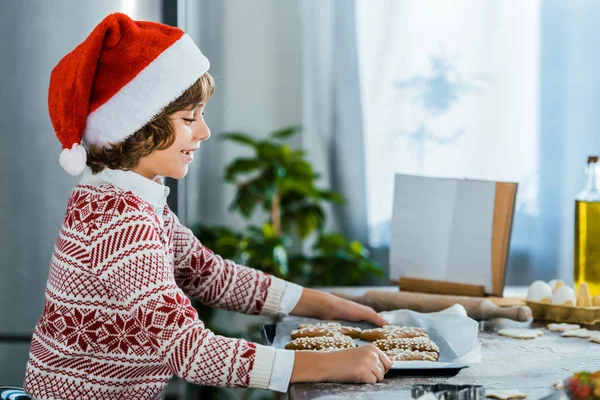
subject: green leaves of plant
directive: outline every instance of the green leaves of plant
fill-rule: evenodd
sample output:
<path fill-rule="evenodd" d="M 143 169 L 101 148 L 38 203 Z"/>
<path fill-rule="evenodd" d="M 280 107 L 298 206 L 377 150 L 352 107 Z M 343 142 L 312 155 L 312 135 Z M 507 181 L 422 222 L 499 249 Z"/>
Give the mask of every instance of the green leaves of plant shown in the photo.
<path fill-rule="evenodd" d="M 250 147 L 254 153 L 250 156 L 237 158 L 226 166 L 224 179 L 237 185 L 237 191 L 229 209 L 240 212 L 247 219 L 258 209 L 262 209 L 269 219 L 260 226 L 249 226 L 240 232 L 235 232 L 227 228 L 197 226 L 194 231 L 204 244 L 223 257 L 259 269 L 276 276 L 311 285 L 354 285 L 363 283 L 368 277 L 382 274 L 381 266 L 369 259 L 369 251 L 359 241 L 349 241 L 340 233 L 323 233 L 326 218 L 323 203 L 345 204 L 346 200 L 340 193 L 316 186 L 319 176 L 308 161 L 304 150 L 295 149 L 284 142 L 301 130 L 298 126 L 289 126 L 271 133 L 266 140 L 257 140 L 244 133 L 239 132 L 223 133 L 221 139 Z M 302 249 L 301 243 L 293 244 L 292 237 L 303 241 L 312 234 L 316 234 L 316 240 L 310 255 L 299 253 L 291 254 L 291 249 Z"/>
<path fill-rule="evenodd" d="M 347 202 L 346 201 L 345 197 L 338 193 L 333 191 L 327 190 L 322 190 L 320 191 L 319 192 L 319 197 L 324 200 L 332 202 L 338 204 L 344 204 Z"/>
<path fill-rule="evenodd" d="M 294 135 L 300 131 L 300 127 L 298 126 L 291 126 L 273 132 L 270 136 L 273 139 L 287 139 Z"/>
<path fill-rule="evenodd" d="M 380 265 L 369 259 L 369 252 L 359 241 L 349 241 L 342 235 L 338 233 L 323 234 L 317 241 L 314 246 L 314 256 L 307 260 L 311 265 L 313 269 L 313 278 L 323 285 L 356 285 L 365 284 L 364 279 L 369 276 L 382 276 L 383 272 Z"/>
<path fill-rule="evenodd" d="M 262 161 L 267 164 L 272 163 L 277 164 L 281 161 L 282 157 L 282 146 L 268 142 L 262 141 L 264 142 L 260 142 L 256 145 L 257 151 L 257 157 Z"/>
<path fill-rule="evenodd" d="M 256 144 L 255 140 L 248 135 L 241 133 L 235 132 L 231 132 L 229 133 L 225 133 L 221 134 L 220 139 L 223 140 L 227 140 L 239 143 L 245 145 L 254 147 Z"/>
<path fill-rule="evenodd" d="M 226 168 L 225 179 L 230 182 L 234 182 L 236 177 L 241 174 L 249 173 L 254 172 L 259 169 L 262 165 L 262 161 L 254 158 L 239 158 L 230 163 Z"/>
<path fill-rule="evenodd" d="M 296 232 L 300 239 L 304 239 L 316 230 L 322 230 L 325 220 L 325 215 L 323 209 L 317 204 L 308 203 L 294 208 L 288 208 L 282 215 L 282 219 L 286 228 L 291 228 L 295 225 Z"/>

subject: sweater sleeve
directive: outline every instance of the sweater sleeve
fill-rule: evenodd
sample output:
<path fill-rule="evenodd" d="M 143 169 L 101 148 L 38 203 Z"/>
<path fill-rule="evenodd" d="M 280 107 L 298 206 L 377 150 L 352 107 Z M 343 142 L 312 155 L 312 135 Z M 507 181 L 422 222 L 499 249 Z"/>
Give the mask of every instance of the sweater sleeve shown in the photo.
<path fill-rule="evenodd" d="M 254 269 L 239 265 L 229 260 L 225 260 L 200 243 L 191 230 L 181 224 L 175 214 L 167 210 L 173 220 L 173 237 L 175 256 L 175 276 L 177 283 L 187 295 L 199 299 L 202 303 L 216 307 L 248 314 L 259 314 L 274 315 L 278 312 L 285 287 L 285 281 Z"/>
<path fill-rule="evenodd" d="M 131 315 L 148 338 L 153 349 L 175 374 L 188 381 L 198 384 L 216 386 L 268 388 L 275 352 L 272 348 L 237 339 L 232 339 L 216 335 L 204 327 L 191 303 L 175 282 L 171 264 L 152 215 L 123 204 L 120 213 L 103 224 L 97 237 L 90 237 L 90 260 L 96 274 L 118 300 L 120 307 Z M 119 199 L 118 203 L 126 203 L 126 199 Z"/>

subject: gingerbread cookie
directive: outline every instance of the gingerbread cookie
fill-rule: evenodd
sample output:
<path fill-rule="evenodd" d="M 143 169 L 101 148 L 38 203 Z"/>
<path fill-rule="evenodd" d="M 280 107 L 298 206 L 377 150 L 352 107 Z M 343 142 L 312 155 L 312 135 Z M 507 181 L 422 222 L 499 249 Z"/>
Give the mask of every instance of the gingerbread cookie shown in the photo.
<path fill-rule="evenodd" d="M 360 328 L 347 326 L 342 326 L 341 331 L 342 334 L 348 336 L 352 338 L 359 338 L 361 335 L 362 331 Z"/>
<path fill-rule="evenodd" d="M 400 349 L 418 351 L 434 352 L 439 354 L 439 347 L 428 337 L 415 337 L 411 338 L 392 338 L 377 340 L 372 344 L 384 351 L 395 349 Z"/>
<path fill-rule="evenodd" d="M 291 335 L 293 339 L 300 337 L 332 336 L 339 334 L 349 336 L 353 338 L 359 338 L 362 331 L 360 328 L 348 326 L 343 326 L 338 323 L 316 323 L 314 324 L 299 324 L 297 330 L 292 331 Z"/>
<path fill-rule="evenodd" d="M 324 323 L 304 324 L 300 324 L 298 325 L 298 329 L 309 328 L 314 327 L 325 328 L 333 330 L 341 330 L 341 323 L 329 322 L 328 323 Z"/>
<path fill-rule="evenodd" d="M 384 352 L 389 357 L 392 362 L 399 361 L 427 361 L 438 362 L 438 353 L 434 352 L 421 351 L 417 351 L 402 349 L 393 349 Z"/>
<path fill-rule="evenodd" d="M 293 340 L 285 346 L 286 349 L 291 350 L 320 350 L 327 349 L 332 350 L 359 347 L 354 340 L 348 336 L 338 335 L 330 337 L 326 336 L 314 337 L 301 337 Z"/>
<path fill-rule="evenodd" d="M 360 334 L 360 339 L 363 340 L 372 342 L 379 340 L 390 338 L 405 338 L 424 337 L 428 337 L 427 332 L 423 328 L 404 326 L 385 325 L 384 327 L 365 330 Z"/>
<path fill-rule="evenodd" d="M 290 334 L 292 339 L 296 339 L 302 337 L 316 337 L 329 336 L 329 337 L 341 335 L 341 331 L 327 328 L 323 327 L 314 326 L 310 327 L 306 327 L 294 330 Z"/>

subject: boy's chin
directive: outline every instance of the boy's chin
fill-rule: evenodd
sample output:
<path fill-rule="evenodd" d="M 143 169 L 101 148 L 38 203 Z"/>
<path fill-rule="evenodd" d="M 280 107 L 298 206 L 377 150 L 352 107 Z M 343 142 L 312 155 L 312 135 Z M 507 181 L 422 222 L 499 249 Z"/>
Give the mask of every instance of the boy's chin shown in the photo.
<path fill-rule="evenodd" d="M 186 167 L 182 169 L 177 171 L 170 171 L 170 173 L 163 176 L 178 180 L 183 178 L 187 175 L 188 171 L 188 168 Z"/>

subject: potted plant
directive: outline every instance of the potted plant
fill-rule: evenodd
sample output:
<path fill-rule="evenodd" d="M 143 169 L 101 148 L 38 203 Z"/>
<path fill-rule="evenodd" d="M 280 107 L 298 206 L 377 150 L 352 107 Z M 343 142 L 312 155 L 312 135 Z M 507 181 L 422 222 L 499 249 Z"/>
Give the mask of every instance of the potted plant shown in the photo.
<path fill-rule="evenodd" d="M 226 166 L 225 180 L 236 185 L 236 195 L 229 209 L 248 219 L 260 208 L 266 218 L 260 226 L 249 224 L 239 232 L 226 227 L 205 226 L 198 223 L 193 229 L 198 238 L 208 247 L 223 257 L 285 279 L 307 286 L 325 286 L 358 285 L 373 277 L 383 275 L 379 264 L 369 258 L 369 252 L 362 243 L 348 239 L 340 233 L 324 231 L 326 215 L 323 205 L 327 203 L 344 204 L 345 200 L 341 194 L 316 186 L 319 176 L 307 160 L 305 152 L 291 147 L 286 141 L 300 130 L 294 126 L 272 132 L 266 140 L 257 140 L 244 133 L 223 133 L 220 138 L 251 148 L 254 154 L 250 157 L 239 157 Z M 305 242 L 310 238 L 313 244 L 306 250 Z"/>

